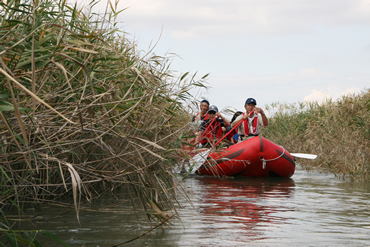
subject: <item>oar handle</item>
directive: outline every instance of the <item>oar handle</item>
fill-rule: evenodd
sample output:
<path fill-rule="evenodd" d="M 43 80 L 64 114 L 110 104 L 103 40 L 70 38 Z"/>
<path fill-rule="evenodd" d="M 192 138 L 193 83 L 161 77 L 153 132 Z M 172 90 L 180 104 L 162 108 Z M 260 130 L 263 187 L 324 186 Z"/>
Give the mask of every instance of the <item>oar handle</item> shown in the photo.
<path fill-rule="evenodd" d="M 208 155 L 211 151 L 214 148 L 232 131 L 238 127 L 243 121 L 242 119 L 236 126 L 235 126 L 226 134 L 214 145 L 208 150 L 201 153 L 199 153 L 195 156 L 193 158 L 195 161 L 196 169 L 194 170 L 198 170 L 200 166 L 204 163 Z M 253 110 L 247 115 L 249 116 L 255 111 Z M 214 121 L 216 118 L 215 116 L 215 118 Z M 212 120 L 212 122 L 211 125 L 213 122 Z"/>
<path fill-rule="evenodd" d="M 220 143 L 220 142 L 226 138 L 228 134 L 238 127 L 243 121 L 242 119 L 241 121 L 228 132 L 214 145 L 212 146 L 215 147 Z M 255 111 L 253 110 L 247 115 L 249 116 Z"/>
<path fill-rule="evenodd" d="M 215 116 L 214 118 L 205 130 L 201 135 L 199 138 L 199 140 L 195 145 L 193 149 L 200 143 L 200 141 L 202 138 L 212 125 L 216 119 L 218 117 Z"/>

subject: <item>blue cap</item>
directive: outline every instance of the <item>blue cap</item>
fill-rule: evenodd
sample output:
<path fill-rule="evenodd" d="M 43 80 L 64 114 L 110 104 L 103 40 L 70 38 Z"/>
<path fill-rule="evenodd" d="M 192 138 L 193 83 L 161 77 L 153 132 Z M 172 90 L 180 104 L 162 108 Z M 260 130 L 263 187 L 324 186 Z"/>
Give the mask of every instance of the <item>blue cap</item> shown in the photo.
<path fill-rule="evenodd" d="M 204 103 L 208 104 L 209 107 L 210 104 L 208 100 L 203 100 L 199 103 Z"/>
<path fill-rule="evenodd" d="M 248 98 L 245 103 L 245 105 L 249 104 L 250 103 L 254 103 L 256 106 L 257 103 L 255 99 L 253 98 Z"/>
<path fill-rule="evenodd" d="M 214 105 L 212 105 L 211 107 L 210 105 L 208 112 L 212 111 L 217 112 L 218 112 L 218 108 Z"/>

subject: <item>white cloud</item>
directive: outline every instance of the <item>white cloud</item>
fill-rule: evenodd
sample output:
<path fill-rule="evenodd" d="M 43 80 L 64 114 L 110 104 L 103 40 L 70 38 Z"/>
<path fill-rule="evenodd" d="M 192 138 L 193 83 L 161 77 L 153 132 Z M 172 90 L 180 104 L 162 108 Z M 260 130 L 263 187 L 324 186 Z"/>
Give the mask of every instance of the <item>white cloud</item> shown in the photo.
<path fill-rule="evenodd" d="M 203 92 L 202 96 L 210 100 L 212 104 L 216 105 L 221 109 L 230 106 L 242 111 L 244 101 L 249 97 L 254 97 L 257 101 L 259 106 L 263 107 L 274 102 L 289 102 L 316 101 L 321 102 L 327 98 L 337 99 L 343 95 L 347 95 L 353 93 L 358 93 L 366 87 L 370 86 L 367 79 L 360 76 L 350 78 L 320 70 L 317 68 L 307 68 L 296 72 L 268 75 L 253 76 L 243 75 L 210 75 L 208 82 L 211 87 L 208 92 Z M 347 86 L 351 83 L 350 87 Z"/>
<path fill-rule="evenodd" d="M 298 84 L 301 85 L 306 82 L 312 82 L 319 79 L 336 79 L 337 75 L 333 74 L 330 72 L 321 70 L 317 68 L 304 68 L 298 71 L 292 71 L 287 73 L 283 73 L 267 75 L 265 74 L 252 76 L 244 75 L 228 75 L 218 76 L 221 80 L 217 81 L 217 86 L 226 83 L 232 83 L 233 86 L 237 87 L 241 87 L 246 85 L 253 86 L 251 85 L 267 86 L 267 85 L 275 87 L 294 87 Z M 212 79 L 212 73 L 211 76 Z"/>
<path fill-rule="evenodd" d="M 328 99 L 337 100 L 341 97 L 343 96 L 357 94 L 361 92 L 361 88 L 353 88 L 341 89 L 336 86 L 334 86 L 330 85 L 326 90 L 317 90 L 313 89 L 310 94 L 304 97 L 304 101 L 309 102 L 316 101 L 319 103 L 321 103 Z"/>
<path fill-rule="evenodd" d="M 178 38 L 191 37 L 199 37 L 212 35 L 219 36 L 244 33 L 257 34 L 272 34 L 287 33 L 308 32 L 312 31 L 315 26 L 320 25 L 333 27 L 345 24 L 359 24 L 370 25 L 370 5 L 368 0 L 282 0 L 278 1 L 274 0 L 249 0 L 245 1 L 235 0 L 178 0 L 174 1 L 170 0 L 128 0 L 120 2 L 119 7 L 122 8 L 130 7 L 122 15 L 122 21 L 141 29 L 160 29 L 163 25 L 165 30 L 169 30 L 173 36 Z"/>
<path fill-rule="evenodd" d="M 304 101 L 310 102 L 314 101 L 321 102 L 327 99 L 333 98 L 329 95 L 329 93 L 323 90 L 317 90 L 313 89 L 310 94 L 305 97 L 304 96 Z"/>
<path fill-rule="evenodd" d="M 370 0 L 278 0 L 207 0 L 128 0 L 118 2 L 118 9 L 128 8 L 119 17 L 122 22 L 129 27 L 144 30 L 160 30 L 162 26 L 171 33 L 172 37 L 179 38 L 191 38 L 209 36 L 218 36 L 244 34 L 271 34 L 311 32 L 318 25 L 333 27 L 345 24 L 353 24 L 370 25 Z M 105 10 L 107 0 L 103 0 L 96 5 L 95 10 L 101 12 Z M 86 4 L 86 0 L 76 0 L 80 5 Z"/>
<path fill-rule="evenodd" d="M 184 59 L 175 59 L 172 69 L 183 71 L 198 71 L 201 75 L 211 72 L 209 81 L 211 90 L 203 95 L 220 108 L 231 106 L 241 109 L 246 97 L 255 97 L 260 106 L 278 101 L 293 102 L 308 100 L 321 100 L 328 96 L 335 99 L 346 93 L 347 89 L 358 92 L 360 88 L 369 87 L 370 78 L 368 73 L 370 44 L 370 0 L 226 0 L 155 0 L 120 0 L 119 9 L 130 7 L 119 16 L 125 30 L 140 40 L 139 48 L 145 48 L 152 40 L 156 41 L 163 26 L 163 34 L 155 50 L 156 54 L 163 54 L 169 50 Z M 104 0 L 97 5 L 97 10 L 105 11 L 106 0 Z"/>

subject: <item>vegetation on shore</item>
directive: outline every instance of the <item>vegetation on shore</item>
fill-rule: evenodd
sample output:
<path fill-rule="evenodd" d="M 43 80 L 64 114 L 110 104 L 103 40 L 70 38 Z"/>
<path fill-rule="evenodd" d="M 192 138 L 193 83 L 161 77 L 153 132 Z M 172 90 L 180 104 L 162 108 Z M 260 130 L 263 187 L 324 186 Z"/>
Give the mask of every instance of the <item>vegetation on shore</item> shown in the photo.
<path fill-rule="evenodd" d="M 108 3 L 110 11 L 100 16 L 90 11 L 97 2 L 91 1 L 89 13 L 67 4 L 65 0 L 8 0 L 0 3 L 0 163 L 0 203 L 4 206 L 12 203 L 19 205 L 24 202 L 40 202 L 69 194 L 73 196 L 78 219 L 79 202 L 82 197 L 89 201 L 105 191 L 111 191 L 118 187 L 127 186 L 134 208 L 139 205 L 148 216 L 163 221 L 172 217 L 178 193 L 183 191 L 170 171 L 177 158 L 177 150 L 181 145 L 182 133 L 190 119 L 183 104 L 192 99 L 189 90 L 194 87 L 202 87 L 206 76 L 197 81 L 186 73 L 177 78 L 170 69 L 168 58 L 137 52 L 134 43 L 126 38 L 124 33 L 119 31 L 116 20 L 119 12 L 114 4 Z"/>
<path fill-rule="evenodd" d="M 291 104 L 271 104 L 265 108 L 273 114 L 269 121 L 269 127 L 263 130 L 263 136 L 284 147 L 292 153 L 313 153 L 319 155 L 315 161 L 307 161 L 299 160 L 300 164 L 307 168 L 311 168 L 318 167 L 328 169 L 337 176 L 341 178 L 350 178 L 354 180 L 366 181 L 370 181 L 370 90 L 365 90 L 361 94 L 344 96 L 337 101 L 327 100 L 321 103 L 316 102 Z"/>
<path fill-rule="evenodd" d="M 19 232 L 12 229 L 1 209 L 10 204 L 19 206 L 25 202 L 41 202 L 72 194 L 78 218 L 80 198 L 91 200 L 103 193 L 125 185 L 130 193 L 133 207 L 139 206 L 148 216 L 164 222 L 173 217 L 178 192 L 184 193 L 171 172 L 178 158 L 178 150 L 182 144 L 182 134 L 188 128 L 189 117 L 184 103 L 191 100 L 190 88 L 203 86 L 206 75 L 197 82 L 186 73 L 177 78 L 170 69 L 168 58 L 138 52 L 134 43 L 125 37 L 125 33 L 119 31 L 117 17 L 120 12 L 113 3 L 109 5 L 110 12 L 100 15 L 90 12 L 96 2 L 91 1 L 89 13 L 67 4 L 65 0 L 7 0 L 0 3 L 0 175 L 0 201 L 1 205 L 0 240 L 5 238 L 10 246 L 17 246 L 17 241 L 37 246 L 35 236 L 40 233 L 59 241 L 57 237 L 46 231 L 36 231 L 32 233 Z M 344 97 L 338 101 L 327 101 L 323 104 L 313 103 L 303 103 L 294 105 L 274 104 L 266 109 L 274 113 L 269 126 L 262 135 L 294 152 L 315 153 L 320 157 L 315 161 L 306 162 L 307 166 L 326 167 L 340 177 L 350 177 L 357 180 L 369 180 L 370 95 L 368 91 L 358 95 Z"/>

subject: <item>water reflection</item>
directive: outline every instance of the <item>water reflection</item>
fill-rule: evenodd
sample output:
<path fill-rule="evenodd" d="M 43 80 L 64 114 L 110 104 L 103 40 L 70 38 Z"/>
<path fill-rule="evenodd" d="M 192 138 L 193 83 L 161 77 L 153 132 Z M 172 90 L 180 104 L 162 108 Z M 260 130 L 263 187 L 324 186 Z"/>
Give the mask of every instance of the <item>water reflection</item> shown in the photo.
<path fill-rule="evenodd" d="M 263 230 L 255 230 L 256 226 L 276 224 L 280 225 L 284 223 L 286 219 L 279 216 L 279 212 L 291 210 L 288 206 L 285 206 L 283 202 L 290 198 L 293 193 L 296 185 L 292 179 L 266 178 L 229 178 L 223 179 L 212 177 L 204 177 L 196 179 L 199 189 L 199 212 L 201 216 L 201 224 L 206 225 L 201 229 L 205 230 L 204 236 L 214 235 L 213 236 L 223 235 L 233 230 L 233 241 L 242 242 L 251 240 L 251 237 L 261 239 L 263 235 Z"/>
<path fill-rule="evenodd" d="M 189 190 L 193 206 L 189 205 L 184 198 L 180 198 L 181 204 L 178 210 L 182 220 L 165 227 L 155 230 L 126 246 L 180 246 L 337 246 L 368 246 L 370 242 L 370 185 L 339 180 L 334 177 L 314 172 L 308 172 L 298 169 L 292 179 L 262 178 L 240 178 L 236 179 L 198 176 L 187 179 L 185 183 Z M 150 224 L 145 217 L 141 217 L 131 212 L 124 200 L 119 202 L 111 195 L 97 199 L 89 205 L 89 210 L 82 210 L 80 215 L 81 225 L 77 222 L 72 205 L 70 209 L 57 209 L 51 205 L 45 205 L 40 209 L 26 210 L 29 214 L 40 215 L 46 220 L 32 221 L 28 229 L 48 229 L 66 241 L 72 246 L 110 246 L 129 240 L 146 232 L 156 225 L 155 221 Z M 71 212 L 58 219 L 56 216 L 63 214 L 67 211 Z M 124 199 L 124 195 L 116 194 L 116 198 Z M 53 246 L 54 243 L 46 243 L 45 246 Z M 27 220 L 21 226 L 26 227 Z"/>

